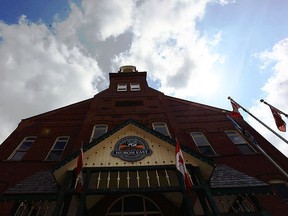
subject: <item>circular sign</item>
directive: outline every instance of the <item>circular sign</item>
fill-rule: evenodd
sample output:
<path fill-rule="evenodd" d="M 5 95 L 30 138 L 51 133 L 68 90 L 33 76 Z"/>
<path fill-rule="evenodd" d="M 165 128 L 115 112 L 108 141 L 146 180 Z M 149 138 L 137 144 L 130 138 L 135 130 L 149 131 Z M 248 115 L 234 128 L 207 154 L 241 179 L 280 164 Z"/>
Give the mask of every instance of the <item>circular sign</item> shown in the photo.
<path fill-rule="evenodd" d="M 147 156 L 152 154 L 152 150 L 149 147 L 147 142 L 142 138 L 135 136 L 128 136 L 121 139 L 116 143 L 113 151 L 111 152 L 112 156 L 117 157 L 123 160 L 131 162 L 138 161 L 143 159 Z"/>

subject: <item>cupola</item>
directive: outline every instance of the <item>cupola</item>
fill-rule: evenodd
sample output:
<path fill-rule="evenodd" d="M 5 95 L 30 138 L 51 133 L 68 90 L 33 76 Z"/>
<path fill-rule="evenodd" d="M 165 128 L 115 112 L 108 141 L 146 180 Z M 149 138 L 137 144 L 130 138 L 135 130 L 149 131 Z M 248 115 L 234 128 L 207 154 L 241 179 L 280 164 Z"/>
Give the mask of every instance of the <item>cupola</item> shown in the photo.
<path fill-rule="evenodd" d="M 138 72 L 136 69 L 136 67 L 131 65 L 124 65 L 126 66 L 121 66 L 118 72 L 119 73 L 125 73 Z"/>

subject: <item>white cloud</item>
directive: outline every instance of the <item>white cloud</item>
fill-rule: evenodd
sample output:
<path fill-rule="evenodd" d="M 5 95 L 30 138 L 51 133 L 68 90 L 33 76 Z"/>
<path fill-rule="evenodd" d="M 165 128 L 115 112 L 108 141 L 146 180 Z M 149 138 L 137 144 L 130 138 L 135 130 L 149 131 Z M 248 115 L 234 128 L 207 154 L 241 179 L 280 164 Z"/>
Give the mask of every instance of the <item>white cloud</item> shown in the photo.
<path fill-rule="evenodd" d="M 0 132 L 1 141 L 8 135 L 21 119 L 25 118 L 85 99 L 92 96 L 96 93 L 92 86 L 92 82 L 95 75 L 101 77 L 100 70 L 95 60 L 90 57 L 85 56 L 78 47 L 72 45 L 69 49 L 65 44 L 58 42 L 44 24 L 38 23 L 39 24 L 31 23 L 22 16 L 18 24 L 8 25 L 0 22 L 0 34 L 1 38 L 0 49 L 0 65 L 1 69 L 0 80 L 0 91 L 4 94 L 0 94 L 1 105 L 0 110 L 0 124 L 6 126 Z"/>
<path fill-rule="evenodd" d="M 187 98 L 192 96 L 205 97 L 216 94 L 219 87 L 219 74 L 212 70 L 213 66 L 216 61 L 221 62 L 223 58 L 213 51 L 213 46 L 217 45 L 221 39 L 221 33 L 216 34 L 212 41 L 200 35 L 196 27 L 196 22 L 202 19 L 205 14 L 205 8 L 210 1 L 144 1 L 134 14 L 132 31 L 134 35 L 130 50 L 115 57 L 114 61 L 115 65 L 130 64 L 135 64 L 138 68 L 149 71 L 148 75 L 153 80 L 161 80 L 161 85 L 160 90 L 168 94 L 183 98 Z"/>
<path fill-rule="evenodd" d="M 287 99 L 288 91 L 288 75 L 287 71 L 288 65 L 288 37 L 287 39 L 282 40 L 275 44 L 271 51 L 264 51 L 257 55 L 263 63 L 262 67 L 263 66 L 266 68 L 272 64 L 272 72 L 271 76 L 263 87 L 262 89 L 264 93 L 264 100 L 281 110 L 285 113 L 287 113 L 288 103 Z M 252 113 L 255 113 L 255 115 L 271 128 L 278 133 L 288 141 L 288 132 L 284 133 L 279 131 L 278 130 L 275 125 L 274 120 L 269 107 L 264 104 L 257 101 L 257 105 L 255 105 L 250 109 Z M 283 141 L 271 132 L 251 118 L 248 119 L 250 124 L 254 126 L 257 130 L 283 153 L 288 157 L 288 144 Z M 282 116 L 283 120 L 288 124 L 287 118 Z"/>
<path fill-rule="evenodd" d="M 131 25 L 132 18 L 131 16 L 133 8 L 135 3 L 130 0 L 125 1 L 111 0 L 108 3 L 106 0 L 96 1 L 85 0 L 82 5 L 85 19 L 84 20 L 85 25 L 88 31 L 85 31 L 92 37 L 96 37 L 97 39 L 104 40 L 111 36 L 116 37 L 120 34 L 125 32 Z"/>
<path fill-rule="evenodd" d="M 7 93 L 0 95 L 1 101 L 8 101 L 0 109 L 0 117 L 1 125 L 5 125 L 9 130 L 1 130 L 0 140 L 15 128 L 20 119 L 35 115 L 92 96 L 98 90 L 103 90 L 107 85 L 108 72 L 118 70 L 119 66 L 127 64 L 135 64 L 139 71 L 143 70 L 148 71 L 149 78 L 160 83 L 160 90 L 177 97 L 190 98 L 196 95 L 199 100 L 216 95 L 221 83 L 221 75 L 213 66 L 217 61 L 222 62 L 224 58 L 214 51 L 214 46 L 221 42 L 221 32 L 207 38 L 197 30 L 197 22 L 201 21 L 205 15 L 206 5 L 212 2 L 223 4 L 228 1 L 211 0 L 179 1 L 156 1 L 152 0 L 140 1 L 129 0 L 125 1 L 112 0 L 108 1 L 104 0 L 98 1 L 82 0 L 82 9 L 72 3 L 70 13 L 65 20 L 56 20 L 49 28 L 40 21 L 36 23 L 30 22 L 23 14 L 18 24 L 12 25 L 0 23 L 0 90 Z"/>

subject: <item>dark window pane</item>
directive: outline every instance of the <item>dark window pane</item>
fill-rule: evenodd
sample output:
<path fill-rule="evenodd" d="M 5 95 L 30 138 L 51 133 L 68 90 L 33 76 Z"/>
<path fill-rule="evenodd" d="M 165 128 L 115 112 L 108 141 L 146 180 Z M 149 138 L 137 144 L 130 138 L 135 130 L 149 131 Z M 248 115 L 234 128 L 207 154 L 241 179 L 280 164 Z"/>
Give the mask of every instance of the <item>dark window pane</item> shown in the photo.
<path fill-rule="evenodd" d="M 10 159 L 12 160 L 16 160 L 17 161 L 22 159 L 26 152 L 27 151 L 16 151 L 12 158 Z"/>
<path fill-rule="evenodd" d="M 54 151 L 52 150 L 47 158 L 47 160 L 55 160 L 55 161 L 60 159 L 61 155 L 62 155 L 62 151 Z"/>
<path fill-rule="evenodd" d="M 65 148 L 67 141 L 68 140 L 64 141 L 57 141 L 57 142 L 53 148 L 53 149 L 58 150 L 63 150 Z"/>
<path fill-rule="evenodd" d="M 115 106 L 118 107 L 125 107 L 138 106 L 142 106 L 144 105 L 143 101 L 138 100 L 136 101 L 116 101 Z"/>
<path fill-rule="evenodd" d="M 105 125 L 98 125 L 100 126 L 95 126 L 94 130 L 93 139 L 95 139 L 101 136 L 107 132 L 107 126 Z"/>
<path fill-rule="evenodd" d="M 34 141 L 24 141 L 19 148 L 19 150 L 28 150 L 32 145 Z"/>
<path fill-rule="evenodd" d="M 193 135 L 193 138 L 197 146 L 201 146 L 210 145 L 206 142 L 208 141 L 202 136 L 196 136 L 194 137 Z"/>
<path fill-rule="evenodd" d="M 247 143 L 246 141 L 241 135 L 234 131 L 226 131 L 225 134 L 226 132 L 227 136 L 231 139 L 234 144 L 242 144 Z"/>
<path fill-rule="evenodd" d="M 271 184 L 271 185 L 274 189 L 276 191 L 284 198 L 284 200 L 288 201 L 288 186 L 284 184 L 280 183 L 276 183 L 278 184 Z"/>
<path fill-rule="evenodd" d="M 110 212 L 121 212 L 122 200 L 120 200 L 114 204 L 110 210 Z"/>
<path fill-rule="evenodd" d="M 146 199 L 145 202 L 146 210 L 149 211 L 157 211 L 158 209 L 152 202 Z"/>
<path fill-rule="evenodd" d="M 215 155 L 215 153 L 211 147 L 209 146 L 202 146 L 198 147 L 201 153 L 205 155 Z"/>
<path fill-rule="evenodd" d="M 124 202 L 124 211 L 127 212 L 131 212 L 144 211 L 143 204 L 143 199 L 142 197 L 132 196 L 130 197 L 125 197 Z"/>
<path fill-rule="evenodd" d="M 230 138 L 233 142 L 233 143 L 237 144 L 246 143 L 246 142 L 241 136 L 235 135 L 231 135 L 233 136 L 229 136 Z"/>
<path fill-rule="evenodd" d="M 247 144 L 241 145 L 240 145 L 238 144 L 237 146 L 240 151 L 244 154 L 252 154 L 256 152 Z"/>
<path fill-rule="evenodd" d="M 170 136 L 167 126 L 165 123 L 154 123 L 153 125 L 155 130 L 162 134 L 166 136 Z"/>

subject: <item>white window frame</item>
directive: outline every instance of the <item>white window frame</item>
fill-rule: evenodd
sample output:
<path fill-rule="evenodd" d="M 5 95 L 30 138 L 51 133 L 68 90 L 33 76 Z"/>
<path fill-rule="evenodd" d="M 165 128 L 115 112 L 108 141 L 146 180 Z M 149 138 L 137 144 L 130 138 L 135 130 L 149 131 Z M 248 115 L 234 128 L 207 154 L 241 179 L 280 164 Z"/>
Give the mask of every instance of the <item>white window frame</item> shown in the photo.
<path fill-rule="evenodd" d="M 24 156 L 34 143 L 37 137 L 35 136 L 27 136 L 29 137 L 25 137 L 13 152 L 9 157 L 8 160 L 19 161 L 21 161 Z M 22 158 L 16 159 L 14 157 L 18 152 L 22 152 L 25 153 L 21 156 L 20 157 Z M 30 147 L 28 148 L 23 148 L 24 143 L 27 143 L 25 142 L 31 143 Z M 22 149 L 21 147 L 22 145 Z"/>
<path fill-rule="evenodd" d="M 215 150 L 214 150 L 212 146 L 207 139 L 205 135 L 201 132 L 194 131 L 196 132 L 190 132 L 190 135 L 192 138 L 200 153 L 208 156 L 212 156 L 217 155 Z M 212 153 L 213 154 L 205 154 L 205 152 L 201 150 L 203 149 L 202 147 L 206 148 L 208 147 Z M 197 140 L 197 138 L 202 138 L 202 139 L 204 142 L 204 144 L 200 144 Z"/>
<path fill-rule="evenodd" d="M 158 132 L 166 136 L 172 137 L 171 136 L 171 135 L 168 127 L 166 123 L 164 122 L 153 122 L 152 125 L 153 129 Z M 162 131 L 161 129 L 163 129 L 167 130 L 166 131 L 166 132 L 165 134 L 160 131 Z M 160 129 L 161 130 L 157 129 L 160 128 Z"/>
<path fill-rule="evenodd" d="M 94 125 L 91 136 L 90 141 L 93 141 L 91 140 L 96 139 L 106 133 L 107 133 L 108 129 L 108 125 L 106 124 L 98 124 Z M 105 130 L 104 131 L 106 132 L 103 132 L 96 136 L 98 137 L 95 137 L 95 134 L 98 128 L 102 128 L 97 131 L 103 131 L 102 127 L 103 129 L 105 126 Z"/>
<path fill-rule="evenodd" d="M 127 83 L 118 83 L 117 86 L 117 91 L 121 92 L 126 91 L 127 91 Z"/>
<path fill-rule="evenodd" d="M 54 143 L 52 147 L 47 155 L 45 160 L 52 161 L 56 161 L 60 160 L 64 150 L 65 150 L 66 147 L 68 142 L 69 142 L 70 137 L 68 136 L 60 136 L 59 138 L 58 136 Z M 61 155 L 60 153 L 59 158 L 55 159 L 49 159 L 49 157 L 52 152 L 61 152 Z M 65 142 L 61 139 L 65 139 L 66 142 L 63 148 L 61 149 L 55 149 L 55 145 L 56 146 L 58 142 Z"/>
<path fill-rule="evenodd" d="M 229 138 L 237 147 L 239 150 L 240 151 L 244 154 L 252 154 L 256 153 L 255 149 L 247 142 L 245 138 L 240 135 L 236 130 L 226 130 L 225 133 Z M 252 151 L 248 153 L 243 151 L 243 148 L 240 148 L 243 146 L 248 147 L 247 149 L 251 150 Z M 237 136 L 238 140 L 232 138 Z"/>
<path fill-rule="evenodd" d="M 130 90 L 133 91 L 140 91 L 141 90 L 140 85 L 139 83 L 130 83 Z"/>

